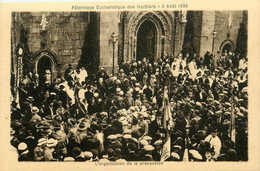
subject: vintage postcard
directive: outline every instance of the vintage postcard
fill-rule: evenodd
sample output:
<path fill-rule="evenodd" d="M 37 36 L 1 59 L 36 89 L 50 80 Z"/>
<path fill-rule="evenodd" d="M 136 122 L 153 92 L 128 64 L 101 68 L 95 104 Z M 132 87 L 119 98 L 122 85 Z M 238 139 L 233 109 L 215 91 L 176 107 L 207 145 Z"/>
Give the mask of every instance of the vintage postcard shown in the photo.
<path fill-rule="evenodd" d="M 259 151 L 259 76 L 259 1 L 220 1 L 180 1 L 104 2 L 0 3 L 1 32 L 1 126 L 1 170 L 48 170 L 89 169 L 96 170 L 125 169 L 166 170 L 170 169 L 199 170 L 260 170 Z"/>

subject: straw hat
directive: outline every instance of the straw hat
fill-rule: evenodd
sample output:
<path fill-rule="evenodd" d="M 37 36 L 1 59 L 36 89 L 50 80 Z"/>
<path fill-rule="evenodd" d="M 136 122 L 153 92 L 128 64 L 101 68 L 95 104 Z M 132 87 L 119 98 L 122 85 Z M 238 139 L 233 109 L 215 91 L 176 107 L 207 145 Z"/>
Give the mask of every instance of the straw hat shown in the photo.
<path fill-rule="evenodd" d="M 72 157 L 65 157 L 64 160 L 65 162 L 69 162 L 74 161 L 76 160 Z"/>
<path fill-rule="evenodd" d="M 34 101 L 34 98 L 32 96 L 28 96 L 27 101 Z"/>
<path fill-rule="evenodd" d="M 118 139 L 117 138 L 117 136 L 112 134 L 113 135 L 109 135 L 107 138 L 107 139 L 112 140 Z"/>
<path fill-rule="evenodd" d="M 174 160 L 180 160 L 180 157 L 178 153 L 173 152 L 172 151 L 171 156 Z"/>
<path fill-rule="evenodd" d="M 88 158 L 92 158 L 93 156 L 92 152 L 88 151 L 84 152 L 85 157 Z"/>
<path fill-rule="evenodd" d="M 37 113 L 39 112 L 39 109 L 35 106 L 32 107 L 32 112 Z"/>
<path fill-rule="evenodd" d="M 21 150 L 22 151 L 27 149 L 27 144 L 23 142 L 21 142 L 18 146 L 18 150 Z"/>
<path fill-rule="evenodd" d="M 82 122 L 78 124 L 77 129 L 77 130 L 82 131 L 86 130 L 88 128 L 85 122 Z"/>
<path fill-rule="evenodd" d="M 52 138 L 48 140 L 47 143 L 47 147 L 55 147 L 57 145 L 58 141 Z"/>
<path fill-rule="evenodd" d="M 162 140 L 158 140 L 154 142 L 154 145 L 157 146 L 161 146 L 162 144 Z"/>
<path fill-rule="evenodd" d="M 145 136 L 144 135 L 143 140 L 151 141 L 152 139 L 153 138 L 149 136 Z"/>
<path fill-rule="evenodd" d="M 142 140 L 141 139 L 140 144 L 144 146 L 149 145 L 148 141 L 146 140 Z"/>
<path fill-rule="evenodd" d="M 149 152 L 149 151 L 153 151 L 155 148 L 151 145 L 145 145 L 144 147 L 144 151 Z"/>
<path fill-rule="evenodd" d="M 41 138 L 38 140 L 38 144 L 36 145 L 40 146 L 47 143 L 47 139 L 43 138 Z"/>
<path fill-rule="evenodd" d="M 129 139 L 132 138 L 131 134 L 126 134 L 122 137 L 125 139 Z"/>

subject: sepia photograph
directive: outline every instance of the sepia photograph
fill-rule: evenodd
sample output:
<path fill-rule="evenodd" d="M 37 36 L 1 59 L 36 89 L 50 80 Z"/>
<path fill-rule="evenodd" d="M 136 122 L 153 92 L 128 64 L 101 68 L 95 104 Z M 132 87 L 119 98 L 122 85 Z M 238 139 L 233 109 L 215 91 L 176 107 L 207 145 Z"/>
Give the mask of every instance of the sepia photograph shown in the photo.
<path fill-rule="evenodd" d="M 11 23 L 10 32 L 11 46 L 10 88 L 11 94 L 10 109 L 10 153 L 14 160 L 21 162 L 27 161 L 42 162 L 97 162 L 105 163 L 136 162 L 147 161 L 156 163 L 167 162 L 248 162 L 248 140 L 248 10 L 160 10 L 120 11 L 57 11 L 16 11 L 11 13 Z"/>

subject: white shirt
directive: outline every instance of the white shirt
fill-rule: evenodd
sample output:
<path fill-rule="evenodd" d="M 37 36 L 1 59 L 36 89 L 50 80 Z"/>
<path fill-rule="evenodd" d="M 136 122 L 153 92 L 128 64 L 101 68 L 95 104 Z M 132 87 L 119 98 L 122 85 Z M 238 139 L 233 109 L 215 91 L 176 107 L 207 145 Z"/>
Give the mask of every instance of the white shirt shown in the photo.
<path fill-rule="evenodd" d="M 214 158 L 217 158 L 219 156 L 221 147 L 221 142 L 218 136 L 217 135 L 214 139 L 211 134 L 209 135 L 205 138 L 205 141 L 210 143 L 212 149 L 212 147 L 214 147 L 214 151 L 215 153 Z"/>

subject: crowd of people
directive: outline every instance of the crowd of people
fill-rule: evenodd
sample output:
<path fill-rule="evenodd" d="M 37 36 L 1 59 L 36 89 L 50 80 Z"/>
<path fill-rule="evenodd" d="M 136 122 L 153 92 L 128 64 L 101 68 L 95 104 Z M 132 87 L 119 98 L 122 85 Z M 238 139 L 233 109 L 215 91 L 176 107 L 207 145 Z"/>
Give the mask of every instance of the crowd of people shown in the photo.
<path fill-rule="evenodd" d="M 208 52 L 203 59 L 191 55 L 165 56 L 152 63 L 144 57 L 142 61 L 131 60 L 120 64 L 118 72 L 114 75 L 108 75 L 103 67 L 96 73 L 87 72 L 83 67 L 74 68 L 69 64 L 63 76 L 51 78 L 49 69 L 46 73 L 45 81 L 39 80 L 39 74 L 28 73 L 19 86 L 19 95 L 11 102 L 11 142 L 13 155 L 20 161 L 84 161 L 88 162 L 137 161 L 162 161 L 162 155 L 167 136 L 170 136 L 170 155 L 163 160 L 170 161 L 181 161 L 185 160 L 192 161 L 247 161 L 247 132 L 248 110 L 247 75 L 247 58 L 241 58 L 232 54 L 226 54 L 220 57 L 218 61 L 213 62 Z"/>

